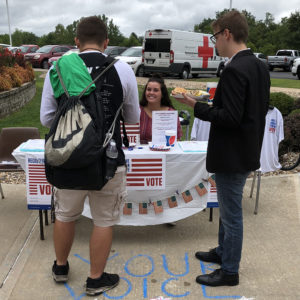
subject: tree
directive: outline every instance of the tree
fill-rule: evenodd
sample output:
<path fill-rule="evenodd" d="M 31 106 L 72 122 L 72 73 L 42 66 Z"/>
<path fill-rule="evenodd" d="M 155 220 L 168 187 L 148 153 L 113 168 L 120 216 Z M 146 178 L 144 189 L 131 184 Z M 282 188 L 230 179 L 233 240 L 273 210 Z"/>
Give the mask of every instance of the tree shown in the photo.
<path fill-rule="evenodd" d="M 102 16 L 99 15 L 98 17 L 106 24 L 108 32 L 109 43 L 110 45 L 119 46 L 123 43 L 125 38 L 121 33 L 118 26 L 114 24 L 112 19 L 110 19 L 103 14 Z"/>
<path fill-rule="evenodd" d="M 201 23 L 194 25 L 194 32 L 207 33 L 212 33 L 212 30 L 211 25 L 214 20 L 215 19 L 208 18 L 206 19 L 205 17 Z"/>
<path fill-rule="evenodd" d="M 142 45 L 144 40 L 144 36 L 139 36 L 138 38 L 140 45 Z"/>
<path fill-rule="evenodd" d="M 274 55 L 278 49 L 283 49 L 287 48 L 292 49 L 300 49 L 300 12 L 298 11 L 291 13 L 290 17 L 282 18 L 278 24 L 275 23 L 273 15 L 271 13 L 267 12 L 264 20 L 256 20 L 255 16 L 245 10 L 241 11 L 245 16 L 247 20 L 249 28 L 249 34 L 247 44 L 253 50 L 257 52 L 261 52 L 267 55 Z M 204 19 L 201 23 L 194 25 L 194 31 L 206 33 L 211 33 L 210 24 L 215 19 Z M 222 11 L 216 11 L 216 19 L 229 11 L 227 8 Z"/>
<path fill-rule="evenodd" d="M 251 12 L 245 11 L 247 10 L 242 10 L 242 15 L 243 13 L 245 17 L 246 17 L 249 28 L 254 27 L 256 25 L 256 21 L 255 16 L 252 15 Z"/>
<path fill-rule="evenodd" d="M 249 48 L 254 52 L 259 52 L 256 47 L 254 43 L 250 42 L 247 42 L 247 47 Z"/>
<path fill-rule="evenodd" d="M 66 27 L 66 31 L 67 31 L 66 33 L 68 44 L 74 43 L 74 39 L 76 35 L 76 32 L 77 26 L 79 22 L 79 20 L 78 20 L 76 21 L 75 21 L 71 24 Z"/>
<path fill-rule="evenodd" d="M 9 35 L 7 34 L 3 34 L 1 35 L 0 36 L 0 43 L 5 44 L 10 44 Z"/>
<path fill-rule="evenodd" d="M 141 44 L 139 40 L 139 39 L 135 33 L 131 33 L 130 37 L 127 39 L 125 38 L 123 45 L 127 47 L 138 46 L 142 45 Z"/>
<path fill-rule="evenodd" d="M 44 35 L 40 37 L 39 42 L 38 41 L 39 46 L 43 46 L 45 45 L 52 44 L 56 43 L 53 41 L 55 41 L 55 37 L 53 32 L 51 32 L 49 33 Z"/>
<path fill-rule="evenodd" d="M 217 19 L 224 15 L 224 14 L 229 12 L 231 10 L 227 9 L 222 10 L 224 11 L 217 11 L 216 14 L 216 19 Z"/>
<path fill-rule="evenodd" d="M 59 25 L 56 25 L 54 33 L 53 31 L 54 39 L 53 43 L 56 44 L 68 44 L 68 41 L 66 40 L 67 34 L 67 32 L 65 28 L 62 24 L 58 24 Z M 74 44 L 74 41 L 72 41 L 71 44 Z"/>
<path fill-rule="evenodd" d="M 265 18 L 264 22 L 266 26 L 269 30 L 274 30 L 276 26 L 276 25 L 274 21 L 275 20 L 272 14 L 268 12 L 265 14 Z"/>
<path fill-rule="evenodd" d="M 16 29 L 12 36 L 13 45 L 16 46 L 16 45 L 19 46 L 23 44 L 37 44 L 39 38 L 34 33 L 30 32 L 25 32 L 21 30 L 17 29 Z"/>
<path fill-rule="evenodd" d="M 287 20 L 287 25 L 289 32 L 287 39 L 288 43 L 290 46 L 290 48 L 296 49 L 300 49 L 300 12 L 298 11 L 296 12 L 291 14 L 291 15 Z"/>

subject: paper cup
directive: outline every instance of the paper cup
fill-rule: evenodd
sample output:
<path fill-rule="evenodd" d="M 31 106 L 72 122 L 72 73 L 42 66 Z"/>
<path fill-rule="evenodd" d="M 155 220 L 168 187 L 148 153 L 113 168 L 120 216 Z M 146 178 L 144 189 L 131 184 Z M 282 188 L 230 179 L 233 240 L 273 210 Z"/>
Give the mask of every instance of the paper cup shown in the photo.
<path fill-rule="evenodd" d="M 176 142 L 176 131 L 172 130 L 167 130 L 165 131 L 166 141 L 166 146 L 169 146 L 174 147 L 174 146 Z"/>
<path fill-rule="evenodd" d="M 207 82 L 206 89 L 207 91 L 210 95 L 208 102 L 208 104 L 212 104 L 215 94 L 218 83 L 216 82 Z"/>

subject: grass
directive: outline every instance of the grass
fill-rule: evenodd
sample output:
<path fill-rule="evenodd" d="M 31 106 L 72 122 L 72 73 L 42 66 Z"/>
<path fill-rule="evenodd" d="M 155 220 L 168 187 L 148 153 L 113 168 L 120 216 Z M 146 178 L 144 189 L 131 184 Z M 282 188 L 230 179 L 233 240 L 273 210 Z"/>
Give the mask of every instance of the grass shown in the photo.
<path fill-rule="evenodd" d="M 219 80 L 219 78 L 217 77 L 213 77 L 209 78 L 198 78 L 188 79 L 188 81 L 192 81 L 203 82 L 218 82 Z"/>
<path fill-rule="evenodd" d="M 0 120 L 0 130 L 4 127 L 37 127 L 39 130 L 42 138 L 49 130 L 40 123 L 40 107 L 42 91 L 44 79 L 39 77 L 43 72 L 35 72 L 36 82 L 36 93 L 33 99 L 29 102 L 22 108 L 19 111 L 15 112 L 8 116 Z"/>
<path fill-rule="evenodd" d="M 300 84 L 299 80 L 285 79 L 271 78 L 271 87 L 275 87 L 290 88 L 296 88 L 300 89 Z M 218 82 L 220 78 L 214 77 L 211 78 L 201 78 L 189 79 L 189 80 L 201 82 Z"/>
<path fill-rule="evenodd" d="M 271 81 L 271 87 L 275 87 L 290 88 L 296 88 L 300 89 L 300 81 L 298 80 L 284 79 L 272 78 Z"/>
<path fill-rule="evenodd" d="M 42 91 L 44 79 L 39 76 L 44 72 L 35 72 L 36 78 L 36 93 L 33 99 L 22 108 L 18 111 L 0 120 L 0 130 L 4 127 L 36 127 L 39 129 L 42 139 L 49 129 L 41 125 L 40 120 L 40 107 Z M 280 79 L 271 79 L 272 87 L 295 88 L 300 88 L 300 83 L 298 80 Z M 188 111 L 191 115 L 191 119 L 189 129 L 189 137 L 192 126 L 194 118 L 193 113 L 193 109 L 182 104 L 175 100 L 171 96 L 171 100 L 175 109 L 179 111 L 184 110 Z M 218 81 L 218 78 L 199 78 L 195 79 L 190 79 L 194 81 L 205 82 Z M 140 98 L 144 87 L 139 85 L 139 92 Z M 182 128 L 183 130 L 183 137 L 187 136 L 186 135 L 186 125 Z M 167 90 L 171 93 L 171 88 Z"/>

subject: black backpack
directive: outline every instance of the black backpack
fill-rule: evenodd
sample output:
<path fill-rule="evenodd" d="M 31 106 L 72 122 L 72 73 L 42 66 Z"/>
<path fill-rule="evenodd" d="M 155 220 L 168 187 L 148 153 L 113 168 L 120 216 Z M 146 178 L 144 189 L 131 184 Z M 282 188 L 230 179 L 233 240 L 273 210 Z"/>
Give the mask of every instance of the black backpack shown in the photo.
<path fill-rule="evenodd" d="M 60 100 L 58 110 L 52 123 L 50 130 L 45 139 L 45 171 L 48 182 L 58 188 L 64 189 L 99 190 L 106 184 L 107 180 L 105 177 L 106 171 L 106 157 L 105 153 L 106 147 L 114 133 L 115 123 L 122 107 L 123 103 L 118 109 L 113 122 L 107 133 L 104 130 L 104 114 L 103 105 L 98 93 L 97 97 L 94 90 L 88 96 L 83 96 L 86 90 L 94 83 L 99 80 L 106 71 L 113 66 L 116 61 L 110 58 L 106 58 L 104 65 L 108 65 L 79 95 L 70 97 L 62 79 L 58 65 L 56 64 L 57 73 L 65 93 Z M 103 80 L 96 85 L 100 90 Z"/>

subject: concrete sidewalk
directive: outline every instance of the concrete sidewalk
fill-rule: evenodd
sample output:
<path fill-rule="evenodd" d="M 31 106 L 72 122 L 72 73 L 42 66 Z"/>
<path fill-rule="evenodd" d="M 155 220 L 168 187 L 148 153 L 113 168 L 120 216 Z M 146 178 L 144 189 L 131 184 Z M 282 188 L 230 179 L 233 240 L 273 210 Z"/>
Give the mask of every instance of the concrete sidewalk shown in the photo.
<path fill-rule="evenodd" d="M 113 299 L 138 300 L 156 298 L 160 296 L 172 299 L 240 299 L 243 295 L 246 299 L 253 298 L 259 300 L 273 300 L 300 299 L 300 259 L 299 255 L 300 243 L 300 173 L 292 175 L 262 177 L 258 215 L 253 215 L 254 199 L 249 199 L 251 180 L 247 181 L 244 193 L 244 242 L 240 273 L 240 285 L 235 287 L 224 287 L 212 288 L 199 285 L 194 281 L 197 275 L 210 272 L 218 266 L 200 262 L 194 258 L 194 252 L 201 249 L 205 250 L 215 246 L 217 242 L 218 222 L 218 209 L 214 209 L 214 221 L 209 223 L 209 210 L 180 221 L 173 228 L 165 225 L 138 227 L 128 227 L 116 226 L 111 254 L 106 271 L 119 273 L 122 279 L 118 287 L 93 299 Z M 39 234 L 38 211 L 27 211 L 25 186 L 2 184 L 6 198 L 0 201 L 0 238 L 1 242 L 0 253 L 0 300 L 13 299 L 92 299 L 84 294 L 83 285 L 87 277 L 89 266 L 89 253 L 88 249 L 89 235 L 92 228 L 91 220 L 83 216 L 77 223 L 76 236 L 69 260 L 70 264 L 70 278 L 68 284 L 56 285 L 51 276 L 51 268 L 54 258 L 52 239 L 52 225 L 45 227 L 45 241 L 40 241 Z"/>

